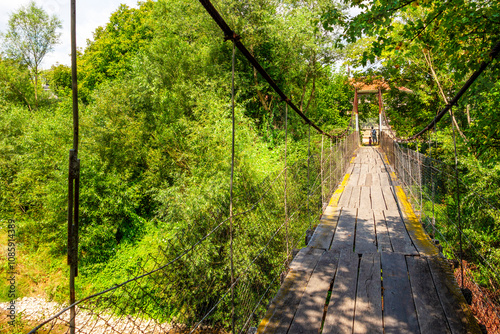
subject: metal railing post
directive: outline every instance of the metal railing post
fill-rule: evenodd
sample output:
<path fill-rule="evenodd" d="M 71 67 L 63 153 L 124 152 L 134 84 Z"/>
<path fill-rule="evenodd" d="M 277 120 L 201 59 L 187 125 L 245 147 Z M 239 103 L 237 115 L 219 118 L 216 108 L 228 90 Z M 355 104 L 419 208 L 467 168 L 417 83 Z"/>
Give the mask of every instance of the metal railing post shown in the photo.
<path fill-rule="evenodd" d="M 233 241 L 233 188 L 234 172 L 235 150 L 235 87 L 234 83 L 235 71 L 235 42 L 233 39 L 232 60 L 232 94 L 231 98 L 232 114 L 232 135 L 231 158 L 231 165 L 230 188 L 230 254 L 231 288 L 231 307 L 232 311 L 231 318 L 231 322 L 232 334 L 235 334 L 235 309 L 234 286 L 234 264 Z"/>

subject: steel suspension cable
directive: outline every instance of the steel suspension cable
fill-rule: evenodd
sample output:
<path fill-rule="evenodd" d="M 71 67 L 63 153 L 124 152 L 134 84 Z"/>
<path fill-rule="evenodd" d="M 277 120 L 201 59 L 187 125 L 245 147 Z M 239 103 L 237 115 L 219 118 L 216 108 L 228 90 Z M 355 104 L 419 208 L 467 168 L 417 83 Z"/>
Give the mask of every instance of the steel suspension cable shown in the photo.
<path fill-rule="evenodd" d="M 422 135 L 426 132 L 435 127 L 435 126 L 452 107 L 457 104 L 460 99 L 475 81 L 482 73 L 488 66 L 491 62 L 499 56 L 500 52 L 500 42 L 498 42 L 492 49 L 489 55 L 490 59 L 482 62 L 478 70 L 475 71 L 459 91 L 453 98 L 437 115 L 427 126 L 417 133 L 410 137 L 406 139 L 396 138 L 397 141 L 402 142 L 409 142 L 414 140 Z"/>
<path fill-rule="evenodd" d="M 287 167 L 288 169 L 287 162 L 287 138 L 288 130 L 287 132 L 288 126 L 288 106 L 289 105 L 285 104 L 285 153 L 284 162 L 285 166 L 284 171 L 284 199 L 285 221 L 286 239 L 287 259 L 290 253 L 289 250 L 289 240 L 288 219 L 287 198 Z"/>
<path fill-rule="evenodd" d="M 236 46 L 245 57 L 268 83 L 279 96 L 284 101 L 305 121 L 305 123 L 315 128 L 320 133 L 329 137 L 337 137 L 323 131 L 322 129 L 313 122 L 292 102 L 271 77 L 244 45 L 241 41 L 241 36 L 237 35 L 229 26 L 217 10 L 209 0 L 199 0 L 206 10 L 221 29 L 223 32 L 226 40 L 232 40 Z"/>
<path fill-rule="evenodd" d="M 457 192 L 457 211 L 458 219 L 459 239 L 460 257 L 461 279 L 461 288 L 464 288 L 464 279 L 463 256 L 462 233 L 463 230 L 462 227 L 460 208 L 460 191 L 459 184 L 458 165 L 458 161 L 456 141 L 455 127 L 452 123 L 453 141 L 454 145 L 455 165 L 455 172 Z M 452 109 L 450 109 L 452 118 L 453 116 Z"/>
<path fill-rule="evenodd" d="M 232 330 L 232 334 L 235 334 L 235 314 L 234 291 L 234 281 L 233 240 L 233 189 L 234 171 L 235 149 L 235 87 L 234 83 L 235 69 L 235 46 L 233 42 L 232 55 L 232 94 L 231 98 L 232 112 L 232 137 L 231 160 L 231 165 L 230 188 L 230 259 L 231 281 L 231 297 L 232 319 L 231 324 Z"/>

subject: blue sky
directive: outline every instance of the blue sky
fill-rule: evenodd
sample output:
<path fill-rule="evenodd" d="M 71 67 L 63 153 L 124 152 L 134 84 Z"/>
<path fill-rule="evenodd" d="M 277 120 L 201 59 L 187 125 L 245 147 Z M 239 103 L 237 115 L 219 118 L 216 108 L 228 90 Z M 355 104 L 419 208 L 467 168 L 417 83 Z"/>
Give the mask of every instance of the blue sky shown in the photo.
<path fill-rule="evenodd" d="M 87 39 L 92 39 L 92 34 L 98 26 L 101 26 L 107 23 L 111 14 L 118 8 L 120 4 L 125 4 L 131 7 L 137 7 L 137 0 L 76 0 L 77 12 L 77 47 L 85 48 Z M 61 64 L 69 65 L 71 60 L 70 57 L 70 48 L 71 44 L 70 33 L 70 0 L 36 0 L 35 3 L 43 8 L 47 13 L 58 16 L 62 23 L 63 27 L 61 31 L 60 44 L 55 46 L 54 51 L 46 56 L 42 64 L 42 68 L 47 69 L 57 62 Z M 11 13 L 17 10 L 23 5 L 29 4 L 29 0 L 0 0 L 0 32 L 6 32 L 8 20 Z"/>

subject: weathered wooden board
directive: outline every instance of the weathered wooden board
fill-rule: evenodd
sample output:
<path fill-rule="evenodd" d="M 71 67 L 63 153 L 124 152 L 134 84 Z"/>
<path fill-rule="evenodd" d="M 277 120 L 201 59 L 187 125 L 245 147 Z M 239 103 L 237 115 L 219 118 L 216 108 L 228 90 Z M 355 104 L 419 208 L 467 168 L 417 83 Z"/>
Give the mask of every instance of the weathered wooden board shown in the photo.
<path fill-rule="evenodd" d="M 332 242 L 331 249 L 337 251 L 346 250 L 353 251 L 354 244 L 355 223 L 356 221 L 357 209 L 347 208 L 343 208 L 338 223 L 336 231 Z"/>
<path fill-rule="evenodd" d="M 361 173 L 359 176 L 358 182 L 358 186 L 363 186 L 365 184 L 366 178 L 366 174 Z"/>
<path fill-rule="evenodd" d="M 350 251 L 342 251 L 340 257 L 332 292 L 325 319 L 323 330 L 322 334 L 343 334 L 352 333 L 354 316 L 356 291 L 359 258 L 358 255 Z"/>
<path fill-rule="evenodd" d="M 355 162 L 353 167 L 352 174 L 352 175 L 359 174 L 360 174 L 360 170 L 361 166 L 360 164 Z"/>
<path fill-rule="evenodd" d="M 351 175 L 348 182 L 348 186 L 357 186 L 358 182 L 360 176 L 359 173 L 357 174 L 351 174 Z"/>
<path fill-rule="evenodd" d="M 446 318 L 434 285 L 428 264 L 425 258 L 410 256 L 406 258 L 413 297 L 420 329 L 421 333 L 430 334 L 452 333 L 447 324 Z"/>
<path fill-rule="evenodd" d="M 360 201 L 359 208 L 366 209 L 371 209 L 372 207 L 371 200 L 371 196 L 370 187 L 365 186 L 361 186 L 360 197 Z"/>
<path fill-rule="evenodd" d="M 385 187 L 390 186 L 389 179 L 389 175 L 386 173 L 380 173 L 379 175 L 382 188 L 383 187 Z"/>
<path fill-rule="evenodd" d="M 368 161 L 365 161 L 365 162 L 361 164 L 360 173 L 361 174 L 365 174 L 365 175 L 367 174 L 369 169 L 368 165 Z"/>
<path fill-rule="evenodd" d="M 371 254 L 363 254 L 360 261 L 354 321 L 354 334 L 383 334 L 382 311 L 381 268 L 380 259 L 380 253 L 373 253 Z"/>
<path fill-rule="evenodd" d="M 290 270 L 300 270 L 307 271 L 311 270 L 315 267 L 321 256 L 326 250 L 320 249 L 316 249 L 307 247 L 309 248 L 302 248 L 295 257 L 292 261 L 289 266 Z"/>
<path fill-rule="evenodd" d="M 374 220 L 373 215 L 373 211 L 370 209 L 366 209 L 360 208 L 358 210 L 356 226 L 355 241 L 354 245 L 356 253 L 360 254 L 377 252 L 376 240 Z"/>
<path fill-rule="evenodd" d="M 372 186 L 372 173 L 368 173 L 367 175 L 366 173 L 365 181 L 363 185 L 368 186 Z"/>
<path fill-rule="evenodd" d="M 378 252 L 391 252 L 393 251 L 388 231 L 384 215 L 382 211 L 374 211 L 375 226 L 376 230 L 377 242 Z"/>
<path fill-rule="evenodd" d="M 381 173 L 377 172 L 373 172 L 372 175 L 372 186 L 380 187 L 381 186 L 380 182 L 380 178 L 379 174 Z"/>
<path fill-rule="evenodd" d="M 294 334 L 298 333 L 305 334 L 315 334 L 319 333 L 322 323 L 325 304 L 330 286 L 334 279 L 339 259 L 339 252 L 328 251 L 323 254 L 316 267 L 310 279 L 296 312 L 295 316 L 288 332 L 290 334 Z"/>
<path fill-rule="evenodd" d="M 443 259 L 436 257 L 427 258 L 429 266 L 437 292 L 444 310 L 448 323 L 453 334 L 464 333 L 468 333 L 479 334 L 481 331 L 466 302 L 454 277 L 450 267 Z"/>
<path fill-rule="evenodd" d="M 308 247 L 324 249 L 329 249 L 337 226 L 338 219 L 340 215 L 341 208 L 336 207 L 327 215 L 323 214 L 319 224 L 316 228 L 314 233 L 309 242 Z"/>
<path fill-rule="evenodd" d="M 383 283 L 384 334 L 395 334 L 420 333 L 409 280 L 407 270 L 405 258 L 404 254 L 385 252 L 381 254 L 381 260 Z"/>
<path fill-rule="evenodd" d="M 387 227 L 391 241 L 394 252 L 404 253 L 406 254 L 417 255 L 419 254 L 413 245 L 410 238 L 408 234 L 404 223 L 398 211 L 384 211 L 386 222 Z"/>
<path fill-rule="evenodd" d="M 387 209 L 382 191 L 380 186 L 372 186 L 371 189 L 371 199 L 372 209 L 381 211 Z"/>
<path fill-rule="evenodd" d="M 385 203 L 387 207 L 387 210 L 392 211 L 397 211 L 398 209 L 394 195 L 391 189 L 391 187 L 387 186 L 383 186 L 381 187 L 383 194 Z"/>
<path fill-rule="evenodd" d="M 358 208 L 360 203 L 360 197 L 361 187 L 359 186 L 354 186 L 352 190 L 350 201 L 348 207 L 351 208 Z"/>
<path fill-rule="evenodd" d="M 348 207 L 349 205 L 350 200 L 353 188 L 353 186 L 346 186 L 343 191 L 341 195 L 340 199 L 338 203 L 338 207 Z"/>
<path fill-rule="evenodd" d="M 324 250 L 309 248 L 302 248 L 299 252 L 290 265 L 290 270 L 282 286 L 273 300 L 264 319 L 259 326 L 258 333 L 282 333 L 288 330 L 303 294 L 307 286 L 312 273 L 322 255 L 325 251 Z"/>

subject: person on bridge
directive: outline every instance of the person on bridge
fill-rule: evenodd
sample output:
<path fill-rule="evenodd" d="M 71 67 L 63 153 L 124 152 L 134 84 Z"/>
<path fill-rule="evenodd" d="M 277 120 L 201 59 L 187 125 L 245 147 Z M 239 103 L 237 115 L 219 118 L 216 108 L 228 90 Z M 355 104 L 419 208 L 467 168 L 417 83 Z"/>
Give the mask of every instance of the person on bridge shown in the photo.
<path fill-rule="evenodd" d="M 371 128 L 371 135 L 373 144 L 376 144 L 377 142 L 377 133 L 376 129 L 373 128 L 373 125 Z"/>

